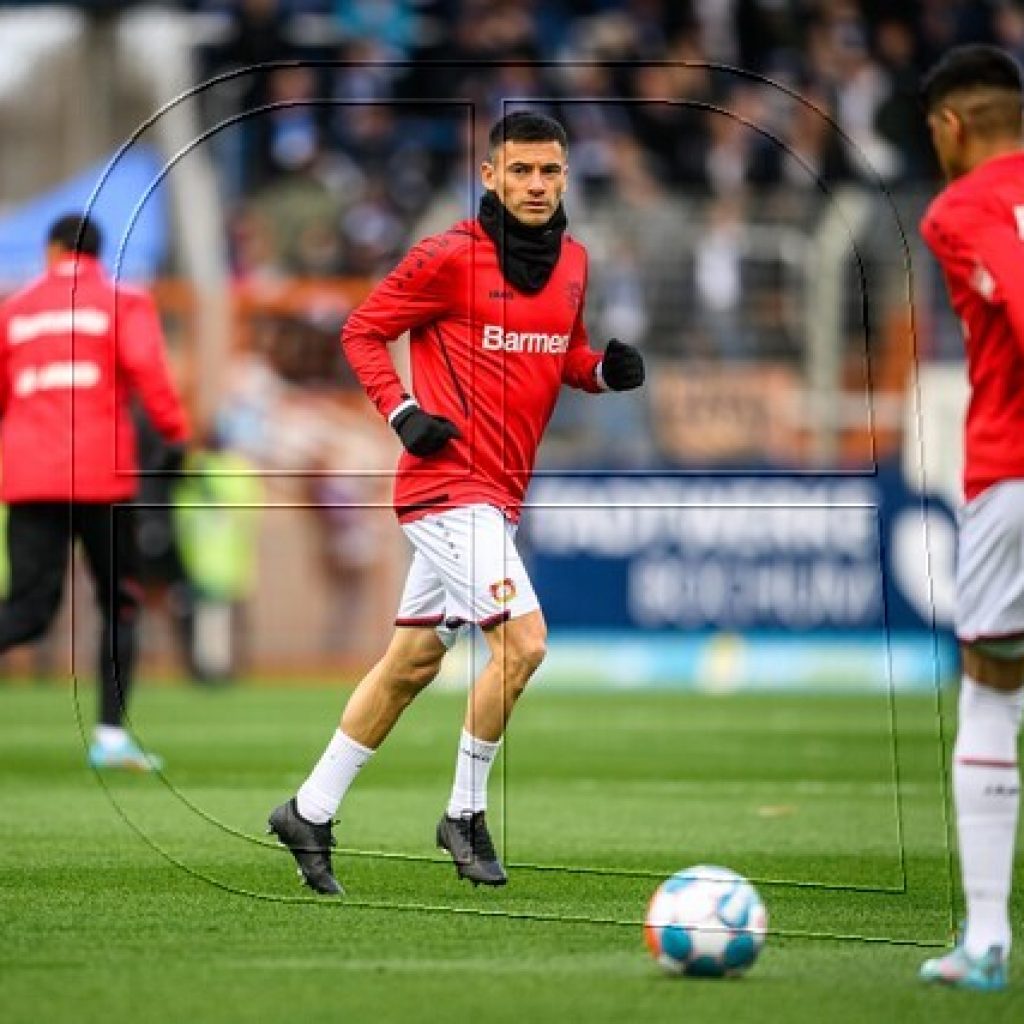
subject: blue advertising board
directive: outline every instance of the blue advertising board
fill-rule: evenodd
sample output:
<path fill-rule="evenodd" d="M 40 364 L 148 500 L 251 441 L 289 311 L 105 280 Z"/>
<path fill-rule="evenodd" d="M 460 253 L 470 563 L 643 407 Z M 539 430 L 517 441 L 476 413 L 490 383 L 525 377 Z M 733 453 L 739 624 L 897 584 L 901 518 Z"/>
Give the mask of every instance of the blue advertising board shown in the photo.
<path fill-rule="evenodd" d="M 895 466 L 871 475 L 751 474 L 546 474 L 534 480 L 521 532 L 522 548 L 556 642 L 550 645 L 548 675 L 602 675 L 601 664 L 634 665 L 629 674 L 636 685 L 691 685 L 718 688 L 822 685 L 858 689 L 931 687 L 955 672 L 955 646 L 951 632 L 955 538 L 954 514 L 944 502 L 912 493 Z M 622 670 L 607 674 L 614 683 Z"/>

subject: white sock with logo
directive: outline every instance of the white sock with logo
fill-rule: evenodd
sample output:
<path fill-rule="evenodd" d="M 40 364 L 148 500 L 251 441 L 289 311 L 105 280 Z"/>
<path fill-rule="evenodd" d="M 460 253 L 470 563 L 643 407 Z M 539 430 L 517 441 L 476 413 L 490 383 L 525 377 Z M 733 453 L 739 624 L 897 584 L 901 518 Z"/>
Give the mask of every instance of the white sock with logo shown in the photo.
<path fill-rule="evenodd" d="M 343 797 L 359 772 L 374 752 L 347 736 L 341 729 L 337 729 L 322 756 L 297 792 L 296 803 L 299 815 L 306 820 L 315 824 L 322 824 L 333 819 Z"/>
<path fill-rule="evenodd" d="M 476 738 L 463 729 L 460 737 L 454 781 L 447 811 L 449 817 L 457 818 L 465 814 L 486 810 L 488 780 L 491 767 L 501 745 L 501 740 L 490 742 Z"/>
<path fill-rule="evenodd" d="M 1011 939 L 1008 906 L 1011 884 L 1019 797 L 1020 777 L 1017 762 L 1017 740 L 1024 703 L 1024 688 L 1010 692 L 983 686 L 964 674 L 960 696 L 958 728 L 953 759 L 953 779 L 964 891 L 967 905 L 967 918 L 964 946 L 971 956 L 981 956 L 992 946 L 1000 946 L 1008 955 Z"/>

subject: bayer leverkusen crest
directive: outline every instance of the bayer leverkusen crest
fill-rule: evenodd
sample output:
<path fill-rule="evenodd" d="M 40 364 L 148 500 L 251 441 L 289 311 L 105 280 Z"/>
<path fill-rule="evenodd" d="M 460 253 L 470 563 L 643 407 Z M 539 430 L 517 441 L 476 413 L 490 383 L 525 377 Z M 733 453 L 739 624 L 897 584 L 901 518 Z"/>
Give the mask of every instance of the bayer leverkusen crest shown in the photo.
<path fill-rule="evenodd" d="M 516 596 L 516 589 L 513 580 L 509 578 L 504 579 L 491 584 L 489 588 L 491 594 L 496 603 L 503 605 L 507 604 Z"/>

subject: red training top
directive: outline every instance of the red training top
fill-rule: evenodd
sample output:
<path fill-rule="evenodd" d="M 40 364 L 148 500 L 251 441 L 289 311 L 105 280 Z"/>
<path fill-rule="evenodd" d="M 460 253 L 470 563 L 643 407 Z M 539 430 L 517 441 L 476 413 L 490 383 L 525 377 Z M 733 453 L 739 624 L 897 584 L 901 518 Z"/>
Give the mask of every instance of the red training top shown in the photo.
<path fill-rule="evenodd" d="M 463 435 L 426 459 L 403 452 L 397 471 L 394 500 L 399 519 L 407 522 L 441 508 L 483 503 L 494 505 L 517 522 L 538 447 L 562 384 L 593 392 L 604 389 L 595 374 L 602 355 L 590 349 L 583 319 L 587 274 L 586 250 L 568 235 L 563 235 L 559 260 L 544 288 L 532 295 L 517 290 L 501 273 L 495 245 L 476 220 L 459 222 L 446 232 L 420 241 L 349 317 L 342 334 L 344 350 L 358 378 L 381 414 L 388 418 L 406 397 L 386 345 L 409 329 L 414 394 L 423 410 L 450 418 Z"/>
<path fill-rule="evenodd" d="M 110 282 L 94 257 L 68 256 L 0 305 L 0 453 L 2 457 L 1 499 L 6 502 L 77 500 L 103 502 L 127 500 L 136 493 L 136 441 L 130 414 L 130 395 L 137 394 L 157 429 L 170 442 L 184 442 L 190 434 L 186 416 L 165 361 L 163 335 L 154 303 L 143 291 Z"/>
<path fill-rule="evenodd" d="M 1001 480 L 1024 478 L 1024 151 L 989 159 L 945 188 L 932 202 L 921 223 L 922 236 L 942 266 L 954 311 L 961 317 L 971 391 L 965 427 L 964 491 L 968 501 Z"/>

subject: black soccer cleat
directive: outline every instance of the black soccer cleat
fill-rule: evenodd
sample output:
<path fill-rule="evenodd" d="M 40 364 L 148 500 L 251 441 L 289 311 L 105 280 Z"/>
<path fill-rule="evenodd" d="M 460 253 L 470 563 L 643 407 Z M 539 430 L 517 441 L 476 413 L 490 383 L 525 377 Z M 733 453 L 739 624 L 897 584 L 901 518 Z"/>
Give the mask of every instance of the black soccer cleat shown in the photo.
<path fill-rule="evenodd" d="M 507 875 L 497 855 L 486 824 L 485 812 L 465 813 L 457 819 L 443 814 L 437 827 L 436 839 L 438 847 L 447 850 L 452 858 L 459 876 L 478 884 L 501 886 L 507 884 Z"/>
<path fill-rule="evenodd" d="M 344 894 L 344 890 L 333 875 L 330 849 L 336 845 L 330 822 L 319 824 L 309 822 L 300 816 L 294 798 L 273 809 L 269 817 L 267 833 L 276 835 L 280 843 L 290 850 L 298 866 L 299 874 L 305 884 L 318 893 L 326 895 Z"/>

